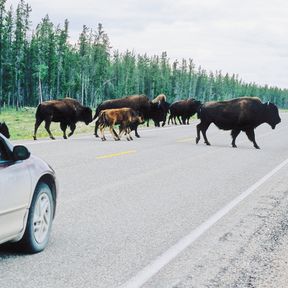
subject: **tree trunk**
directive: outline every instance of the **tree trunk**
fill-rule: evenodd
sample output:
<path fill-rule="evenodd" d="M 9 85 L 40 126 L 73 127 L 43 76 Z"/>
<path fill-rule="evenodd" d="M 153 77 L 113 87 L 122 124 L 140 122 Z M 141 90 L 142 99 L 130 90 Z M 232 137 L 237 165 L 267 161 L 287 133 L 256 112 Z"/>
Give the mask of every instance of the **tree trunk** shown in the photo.
<path fill-rule="evenodd" d="M 39 104 L 43 102 L 42 87 L 40 75 L 40 71 L 38 75 L 39 77 L 38 76 L 39 83 L 38 81 L 39 87 L 38 85 L 39 91 Z"/>

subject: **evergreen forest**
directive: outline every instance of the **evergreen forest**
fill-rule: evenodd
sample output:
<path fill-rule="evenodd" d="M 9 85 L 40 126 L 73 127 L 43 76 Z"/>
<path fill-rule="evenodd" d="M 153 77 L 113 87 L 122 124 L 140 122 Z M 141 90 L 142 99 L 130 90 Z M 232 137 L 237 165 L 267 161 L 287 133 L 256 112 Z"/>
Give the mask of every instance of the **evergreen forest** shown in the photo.
<path fill-rule="evenodd" d="M 63 19 L 62 25 L 52 23 L 47 14 L 38 25 L 33 28 L 30 18 L 31 8 L 27 2 L 20 0 L 16 7 L 5 8 L 6 0 L 0 0 L 0 107 L 6 106 L 13 107 L 34 106 L 43 101 L 66 97 L 77 98 L 82 104 L 94 107 L 103 100 L 122 97 L 127 95 L 144 94 L 151 99 L 163 92 L 167 96 L 169 103 L 180 99 L 195 98 L 203 102 L 213 100 L 223 100 L 243 96 L 258 96 L 264 101 L 270 101 L 282 108 L 288 108 L 288 89 L 282 89 L 275 87 L 257 85 L 256 83 L 245 83 L 239 75 L 224 74 L 220 71 L 207 71 L 200 66 L 196 67 L 192 59 L 186 59 L 170 61 L 166 51 L 159 55 L 139 55 L 132 51 L 120 52 L 112 48 L 108 35 L 100 22 L 94 30 L 84 25 L 76 43 L 69 42 L 69 21 Z"/>

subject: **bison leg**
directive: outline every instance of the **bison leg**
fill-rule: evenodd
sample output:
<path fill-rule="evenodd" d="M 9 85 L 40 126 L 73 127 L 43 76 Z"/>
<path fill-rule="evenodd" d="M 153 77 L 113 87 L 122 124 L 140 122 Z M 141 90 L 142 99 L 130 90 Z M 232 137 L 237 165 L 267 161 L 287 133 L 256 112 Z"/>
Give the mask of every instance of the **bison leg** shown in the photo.
<path fill-rule="evenodd" d="M 118 135 L 114 129 L 113 126 L 110 126 L 109 129 L 111 134 L 115 141 L 121 140 L 120 139 Z"/>
<path fill-rule="evenodd" d="M 177 125 L 176 116 L 173 116 L 172 119 L 172 124 L 173 124 Z M 174 120 L 174 124 L 173 122 Z"/>
<path fill-rule="evenodd" d="M 168 118 L 168 126 L 170 124 L 170 120 L 173 125 L 172 121 L 172 118 L 171 113 Z"/>
<path fill-rule="evenodd" d="M 245 131 L 247 136 L 249 140 L 253 142 L 254 146 L 256 149 L 260 149 L 260 148 L 257 144 L 255 138 L 255 136 L 254 129 L 250 129 L 246 131 Z"/>
<path fill-rule="evenodd" d="M 39 127 L 43 121 L 44 120 L 36 119 L 35 125 L 34 128 L 34 135 L 33 136 L 34 140 L 37 140 L 36 135 L 37 131 Z"/>
<path fill-rule="evenodd" d="M 112 129 L 115 136 L 119 138 L 117 139 L 115 140 L 120 140 L 120 138 L 118 134 L 117 133 L 114 128 Z"/>
<path fill-rule="evenodd" d="M 95 123 L 95 128 L 94 133 L 95 137 L 99 137 L 97 133 L 99 125 L 98 119 Z"/>
<path fill-rule="evenodd" d="M 170 122 L 171 119 L 171 123 L 172 125 L 175 124 L 175 120 L 174 116 L 170 114 L 168 122 L 168 126 Z"/>
<path fill-rule="evenodd" d="M 129 128 L 127 127 L 124 129 L 125 133 L 125 134 L 127 141 L 130 141 Z"/>
<path fill-rule="evenodd" d="M 123 134 L 124 132 L 126 136 L 127 133 L 126 128 L 123 127 L 123 125 L 120 125 L 119 128 L 119 138 L 121 138 Z"/>
<path fill-rule="evenodd" d="M 76 128 L 76 124 L 75 123 L 71 123 L 73 124 L 70 124 L 70 129 L 71 131 L 68 135 L 68 137 L 71 137 L 73 134 Z"/>
<path fill-rule="evenodd" d="M 233 148 L 237 148 L 236 143 L 235 145 L 235 141 L 237 137 L 241 131 L 242 130 L 234 129 L 231 131 L 232 141 L 232 146 Z"/>
<path fill-rule="evenodd" d="M 119 130 L 119 138 L 121 138 L 123 133 L 124 133 L 124 136 L 125 134 L 127 140 L 130 141 L 129 134 L 131 130 L 129 129 L 131 128 L 125 127 L 122 125 L 120 125 Z"/>
<path fill-rule="evenodd" d="M 177 116 L 177 118 L 180 124 L 182 125 L 183 124 L 179 116 Z M 175 122 L 176 124 L 176 121 Z"/>
<path fill-rule="evenodd" d="M 130 127 L 127 127 L 126 129 L 126 133 L 127 135 L 128 133 L 127 138 L 128 141 L 133 140 L 132 136 L 130 134 L 131 130 Z"/>
<path fill-rule="evenodd" d="M 202 134 L 204 139 L 204 143 L 207 145 L 211 145 L 208 140 L 206 134 L 207 128 L 208 130 L 209 124 L 208 126 L 204 126 L 202 129 Z"/>
<path fill-rule="evenodd" d="M 197 145 L 200 139 L 200 132 L 201 130 L 204 139 L 204 143 L 207 145 L 211 145 L 208 140 L 206 134 L 206 132 L 209 126 L 210 126 L 210 122 L 209 124 L 204 124 L 201 122 L 196 126 L 197 128 L 197 132 L 196 143 Z"/>
<path fill-rule="evenodd" d="M 158 121 L 154 121 L 154 126 L 156 127 L 160 127 L 160 122 Z"/>
<path fill-rule="evenodd" d="M 139 127 L 136 127 L 135 130 L 135 136 L 138 138 L 140 138 L 140 134 L 139 136 L 137 129 Z"/>
<path fill-rule="evenodd" d="M 106 141 L 106 139 L 104 133 L 104 129 L 105 129 L 104 125 L 100 125 L 100 131 L 101 139 L 102 141 Z"/>
<path fill-rule="evenodd" d="M 50 120 L 45 120 L 45 128 L 48 133 L 50 137 L 50 138 L 54 140 L 55 139 L 50 130 L 50 128 L 51 120 L 49 119 Z"/>
<path fill-rule="evenodd" d="M 66 139 L 67 139 L 66 133 L 67 125 L 67 124 L 61 122 L 60 125 L 60 127 L 63 132 L 63 138 Z"/>
<path fill-rule="evenodd" d="M 169 125 L 171 119 L 171 123 L 172 125 L 175 124 L 173 121 L 174 118 L 175 117 L 170 114 L 168 121 L 168 125 Z"/>
<path fill-rule="evenodd" d="M 134 130 L 135 132 L 135 136 L 138 138 L 140 138 L 140 134 L 139 136 L 137 129 L 138 129 L 138 124 L 134 123 L 131 123 L 129 127 L 130 127 L 131 131 Z"/>
<path fill-rule="evenodd" d="M 167 113 L 166 113 L 163 119 L 164 119 L 162 125 L 162 127 L 164 127 L 166 123 L 167 119 Z"/>
<path fill-rule="evenodd" d="M 201 137 L 200 132 L 201 131 L 200 124 L 202 123 L 199 123 L 196 127 L 197 132 L 196 143 L 197 145 L 198 143 L 199 142 Z"/>

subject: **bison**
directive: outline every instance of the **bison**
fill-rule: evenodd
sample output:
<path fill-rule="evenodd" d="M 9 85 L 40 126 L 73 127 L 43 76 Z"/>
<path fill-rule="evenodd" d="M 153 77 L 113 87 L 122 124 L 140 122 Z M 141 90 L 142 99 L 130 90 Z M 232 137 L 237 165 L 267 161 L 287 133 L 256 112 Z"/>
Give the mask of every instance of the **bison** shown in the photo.
<path fill-rule="evenodd" d="M 36 119 L 33 138 L 36 140 L 36 136 L 37 130 L 41 123 L 45 120 L 45 128 L 49 134 L 51 139 L 55 139 L 52 134 L 50 130 L 50 126 L 51 122 L 60 122 L 60 127 L 63 132 L 63 138 L 67 140 L 66 131 L 68 125 L 71 131 L 68 135 L 68 137 L 72 136 L 76 127 L 76 122 L 80 121 L 84 122 L 87 126 L 92 120 L 92 110 L 88 107 L 82 106 L 77 100 L 70 98 L 65 98 L 63 99 L 46 101 L 38 105 L 35 115 Z"/>
<path fill-rule="evenodd" d="M 151 112 L 153 115 L 154 111 L 159 111 L 160 109 L 158 103 L 152 103 L 147 96 L 143 95 L 130 95 L 132 96 L 127 96 L 122 98 L 107 100 L 98 105 L 94 116 L 93 119 L 94 121 L 99 116 L 101 111 L 107 109 L 127 108 L 131 108 L 143 116 L 146 121 L 150 118 Z M 138 125 L 139 124 L 132 124 L 130 128 L 132 129 L 130 130 L 135 130 L 135 135 L 136 137 L 140 137 L 137 131 Z M 98 132 L 98 123 L 96 120 L 95 127 L 95 131 L 94 135 L 98 138 L 97 130 Z"/>
<path fill-rule="evenodd" d="M 160 122 L 162 122 L 162 127 L 165 125 L 167 116 L 169 110 L 170 104 L 166 101 L 166 97 L 164 94 L 160 94 L 151 101 L 154 105 L 154 107 L 156 103 L 158 109 L 151 109 L 149 117 L 153 120 L 155 126 L 158 127 L 160 127 Z M 149 126 L 149 121 L 147 121 L 147 126 Z"/>
<path fill-rule="evenodd" d="M 189 118 L 196 114 L 196 113 L 199 108 L 201 104 L 201 102 L 192 98 L 190 99 L 177 101 L 171 104 L 169 108 L 170 114 L 168 121 L 168 125 L 169 124 L 171 120 L 172 125 L 174 119 L 174 124 L 178 124 L 176 122 L 176 116 L 180 124 L 189 124 Z"/>
<path fill-rule="evenodd" d="M 256 97 L 243 97 L 225 101 L 214 102 L 208 102 L 202 105 L 197 116 L 201 121 L 197 126 L 197 132 L 196 145 L 200 139 L 200 131 L 202 132 L 204 140 L 207 145 L 210 145 L 206 135 L 206 132 L 210 124 L 213 123 L 220 129 L 225 130 L 231 130 L 232 142 L 232 147 L 236 147 L 235 140 L 241 131 L 245 132 L 249 140 L 253 142 L 255 148 L 260 149 L 255 140 L 255 136 L 254 129 L 263 123 L 269 124 L 275 130 L 276 125 L 281 122 L 279 115 L 278 109 L 275 104 L 268 102 L 263 104 L 260 99 Z"/>
<path fill-rule="evenodd" d="M 0 121 L 0 133 L 3 134 L 6 138 L 10 138 L 10 135 L 8 127 L 5 122 L 3 122 L 1 123 Z"/>
<path fill-rule="evenodd" d="M 110 109 L 102 110 L 96 122 L 100 128 L 101 138 L 104 142 L 106 139 L 104 135 L 104 131 L 105 127 L 109 127 L 111 133 L 115 141 L 120 140 L 122 133 L 125 133 L 126 137 L 128 141 L 133 139 L 130 134 L 131 129 L 130 128 L 131 124 L 137 125 L 143 123 L 144 123 L 144 118 L 131 108 L 120 108 L 116 109 Z M 119 137 L 114 129 L 114 125 L 119 125 Z"/>
<path fill-rule="evenodd" d="M 160 94 L 152 100 L 152 103 L 157 103 L 166 102 L 166 95 L 164 94 Z"/>

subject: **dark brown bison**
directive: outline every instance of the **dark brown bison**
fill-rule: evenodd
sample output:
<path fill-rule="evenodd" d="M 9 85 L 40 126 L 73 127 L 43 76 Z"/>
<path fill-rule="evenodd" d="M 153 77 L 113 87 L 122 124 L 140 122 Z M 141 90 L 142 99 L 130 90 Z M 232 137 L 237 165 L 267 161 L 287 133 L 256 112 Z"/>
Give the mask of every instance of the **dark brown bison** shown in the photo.
<path fill-rule="evenodd" d="M 160 122 L 162 122 L 162 127 L 165 125 L 170 105 L 166 100 L 166 96 L 164 94 L 160 94 L 151 101 L 152 104 L 153 102 L 154 108 L 155 109 L 151 109 L 149 117 L 150 118 L 153 120 L 155 127 L 160 127 Z M 147 126 L 149 126 L 149 119 L 147 122 Z M 157 108 L 157 109 L 155 108 L 156 106 Z M 157 106 L 154 105 L 156 104 Z"/>
<path fill-rule="evenodd" d="M 199 108 L 201 104 L 201 102 L 191 98 L 192 99 L 180 100 L 175 102 L 171 104 L 169 108 L 170 114 L 168 121 L 168 125 L 171 121 L 172 124 L 178 124 L 176 122 L 176 116 L 180 124 L 189 124 L 189 118 L 193 116 L 197 111 Z M 174 123 L 173 122 L 174 119 Z"/>
<path fill-rule="evenodd" d="M 97 118 L 102 110 L 108 109 L 127 108 L 131 108 L 140 114 L 143 115 L 144 119 L 147 120 L 151 117 L 149 116 L 155 112 L 153 111 L 159 111 L 159 107 L 158 103 L 152 103 L 147 96 L 143 95 L 130 95 L 132 96 L 127 96 L 122 98 L 107 100 L 98 105 L 93 120 Z M 137 131 L 138 125 L 139 124 L 132 124 L 130 128 L 132 129 L 130 130 L 135 130 L 135 133 L 136 137 L 140 137 Z M 98 132 L 98 123 L 96 120 L 95 127 L 95 131 L 94 135 L 98 138 L 97 130 Z"/>
<path fill-rule="evenodd" d="M 8 127 L 5 122 L 3 122 L 1 123 L 0 121 L 0 133 L 3 134 L 6 138 L 10 138 L 10 135 Z"/>
<path fill-rule="evenodd" d="M 128 141 L 133 139 L 130 134 L 131 129 L 130 128 L 131 124 L 136 124 L 136 125 L 140 124 L 144 122 L 144 118 L 131 108 L 119 108 L 115 109 L 110 109 L 102 110 L 97 120 L 101 135 L 102 142 L 106 140 L 104 135 L 104 131 L 105 127 L 109 127 L 111 133 L 115 141 L 120 140 L 122 133 L 125 133 L 126 137 Z M 119 135 L 115 132 L 114 125 L 119 125 Z"/>
<path fill-rule="evenodd" d="M 269 124 L 274 129 L 281 120 L 279 116 L 278 108 L 272 103 L 262 103 L 260 99 L 256 97 L 243 97 L 226 101 L 214 102 L 208 102 L 201 106 L 198 116 L 201 121 L 197 126 L 197 134 L 196 143 L 198 143 L 200 139 L 200 131 L 202 132 L 204 140 L 207 145 L 210 145 L 206 135 L 206 132 L 210 124 L 213 123 L 220 129 L 227 130 L 231 130 L 232 142 L 232 147 L 237 147 L 235 143 L 236 138 L 242 130 L 245 132 L 249 140 L 253 142 L 255 148 L 260 149 L 255 140 L 255 136 L 254 129 L 263 123 Z"/>
<path fill-rule="evenodd" d="M 87 126 L 92 120 L 92 110 L 88 107 L 83 106 L 77 101 L 71 98 L 63 98 L 65 99 L 53 100 L 44 102 L 38 105 L 35 116 L 36 118 L 34 133 L 33 139 L 36 140 L 36 136 L 37 130 L 41 123 L 45 120 L 45 128 L 49 134 L 51 139 L 55 139 L 52 134 L 50 130 L 50 126 L 51 122 L 60 122 L 60 127 L 63 132 L 64 139 L 67 139 L 66 132 L 67 126 L 69 126 L 71 131 L 68 135 L 69 138 L 73 134 L 76 127 L 76 123 L 79 121 L 84 122 Z"/>
<path fill-rule="evenodd" d="M 161 126 L 164 127 L 166 123 L 167 117 L 167 115 L 169 111 L 170 104 L 167 102 L 163 102 L 159 104 L 156 105 L 158 105 L 157 109 L 151 109 L 150 115 L 150 119 L 152 119 L 154 123 L 155 127 L 160 127 L 160 124 L 162 121 L 162 125 Z M 148 120 L 147 122 L 147 126 L 149 126 Z"/>

